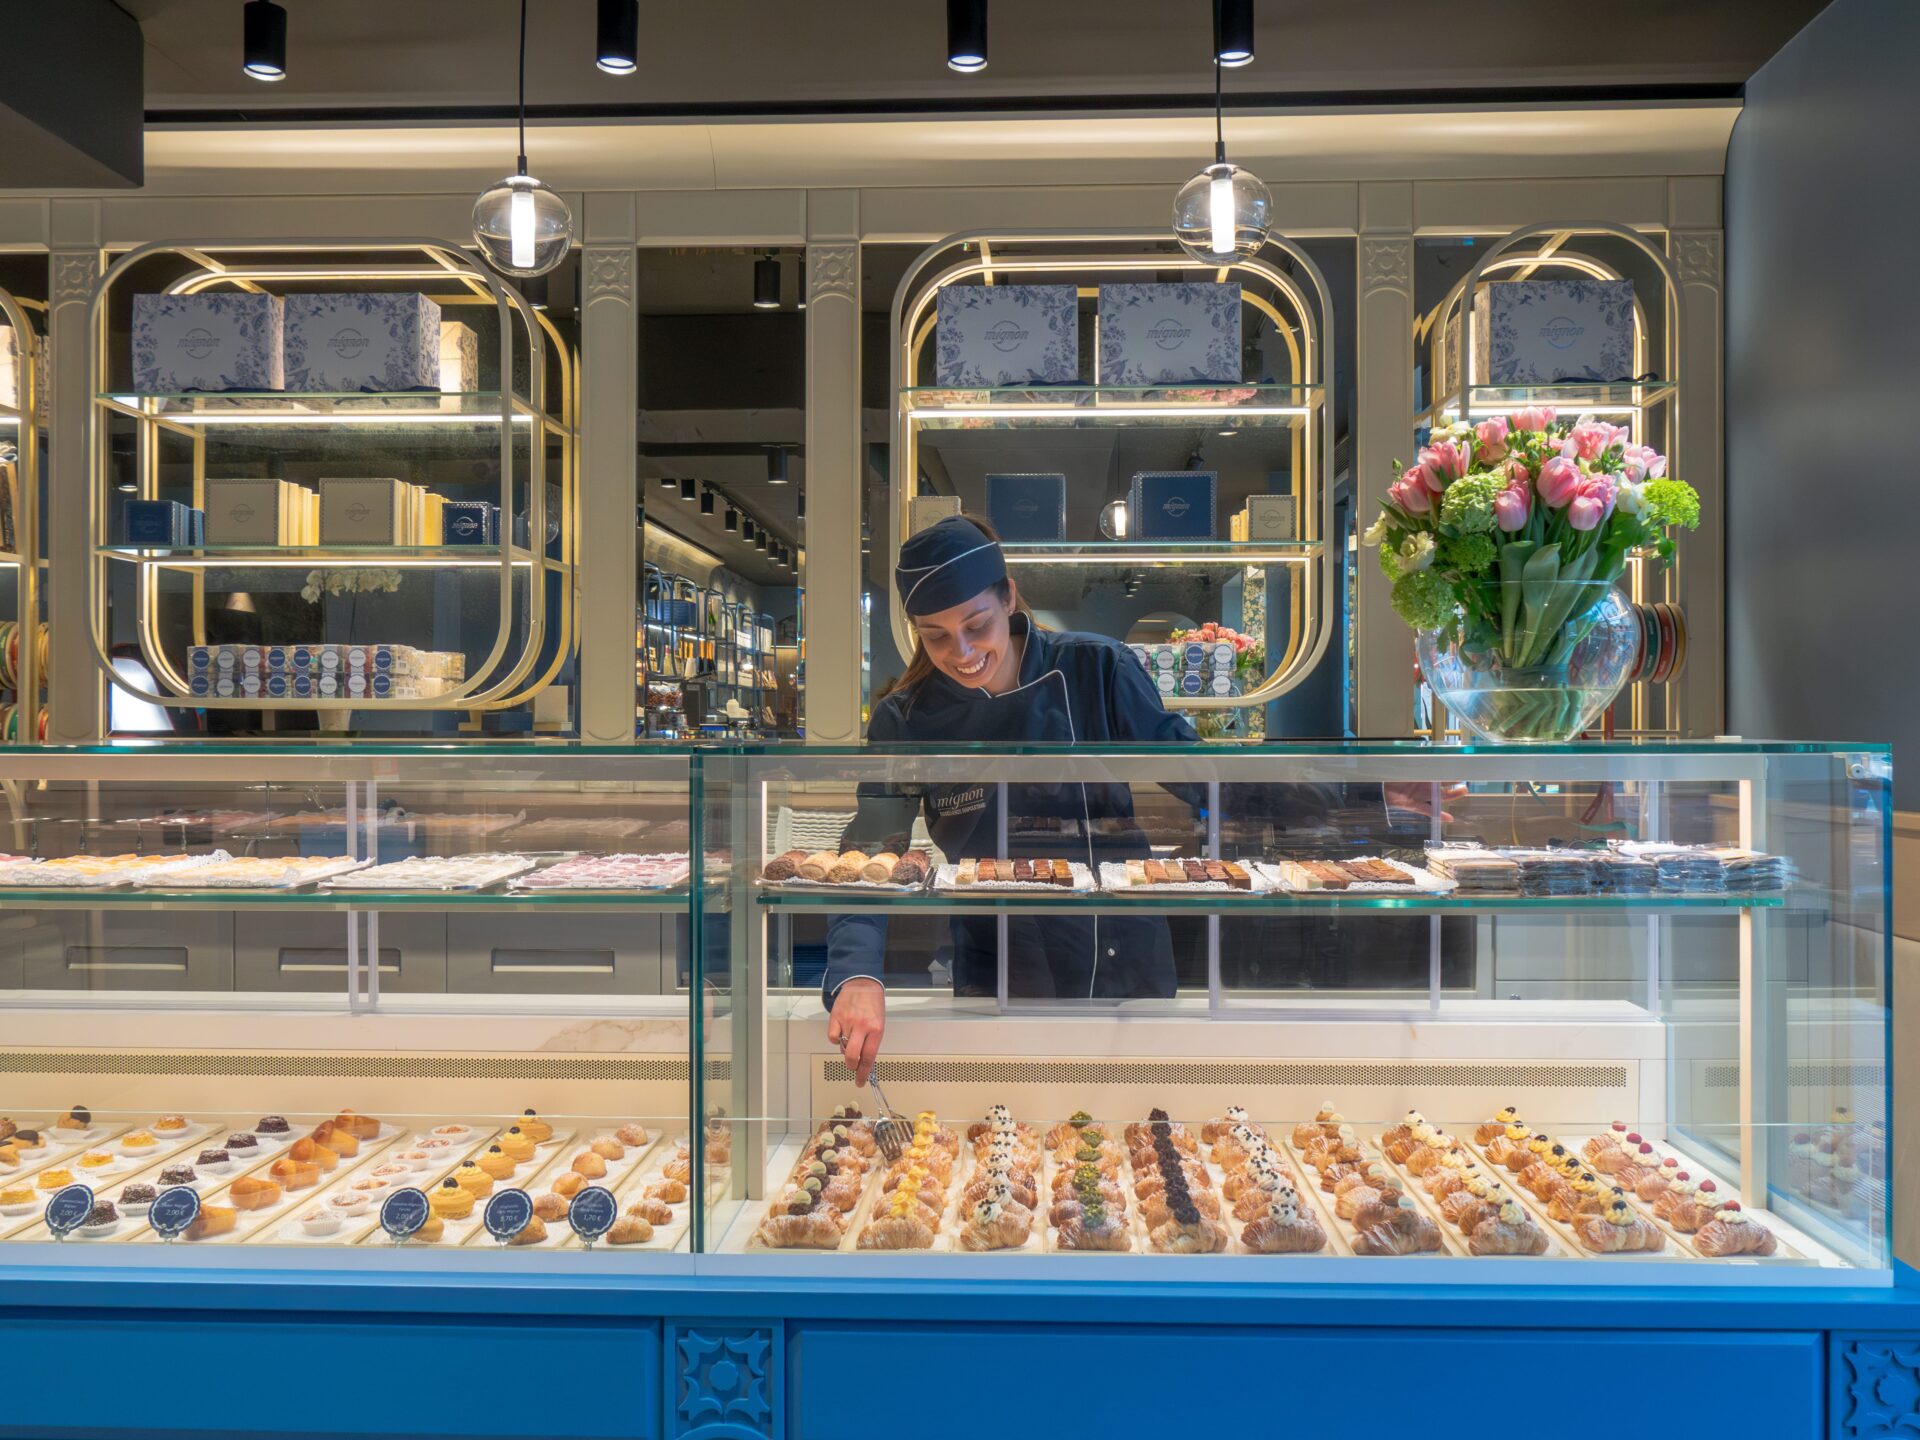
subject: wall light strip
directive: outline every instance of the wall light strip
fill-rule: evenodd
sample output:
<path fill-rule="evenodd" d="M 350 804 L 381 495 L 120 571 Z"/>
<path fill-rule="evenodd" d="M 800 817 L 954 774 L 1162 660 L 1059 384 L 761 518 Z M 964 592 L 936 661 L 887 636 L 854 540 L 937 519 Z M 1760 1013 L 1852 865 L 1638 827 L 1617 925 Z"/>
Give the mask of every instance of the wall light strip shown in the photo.
<path fill-rule="evenodd" d="M 175 557 L 160 553 L 145 554 L 130 550 L 112 550 L 109 554 L 169 569 L 308 569 L 331 568 L 432 569 L 490 569 L 499 567 L 499 558 L 451 559 L 414 558 L 316 557 L 286 559 L 236 557 L 216 558 Z M 516 559 L 511 562 L 514 568 L 532 568 L 534 562 L 529 559 Z"/>
<path fill-rule="evenodd" d="M 1190 566 L 1202 564 L 1247 565 L 1274 564 L 1303 564 L 1317 556 L 1312 553 L 1251 550 L 1244 553 L 1227 553 L 1157 552 L 1128 549 L 1110 556 L 1091 553 L 1067 554 L 1025 554 L 1009 551 L 1003 555 L 1007 564 L 1122 566 L 1136 564 L 1160 564 Z"/>
<path fill-rule="evenodd" d="M 142 411 L 140 417 L 183 425 L 244 425 L 267 426 L 360 424 L 385 425 L 405 424 L 482 426 L 498 423 L 498 416 L 469 412 L 354 412 L 334 413 L 297 412 L 200 412 Z M 511 418 L 514 424 L 532 424 L 533 416 L 517 411 Z M 134 400 L 121 399 L 130 409 L 135 407 Z"/>
<path fill-rule="evenodd" d="M 1233 407 L 1168 405 L 1164 406 L 1070 406 L 1022 405 L 1003 406 L 914 407 L 907 412 L 912 419 L 1016 418 L 1202 418 L 1224 420 L 1239 417 L 1305 417 L 1314 413 L 1311 406 L 1255 406 Z"/>

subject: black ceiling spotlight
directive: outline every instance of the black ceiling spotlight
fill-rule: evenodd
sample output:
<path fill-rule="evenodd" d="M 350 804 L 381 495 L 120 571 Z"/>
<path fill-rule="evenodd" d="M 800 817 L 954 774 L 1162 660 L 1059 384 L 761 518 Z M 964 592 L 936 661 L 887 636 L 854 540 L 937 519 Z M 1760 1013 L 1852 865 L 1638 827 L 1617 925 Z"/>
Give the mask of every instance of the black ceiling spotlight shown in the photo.
<path fill-rule="evenodd" d="M 765 552 L 769 549 L 771 543 L 768 533 L 763 527 L 756 532 L 755 543 L 757 550 Z"/>
<path fill-rule="evenodd" d="M 742 518 L 740 535 L 743 542 L 750 542 L 754 539 L 756 531 L 755 523 L 749 515 Z"/>
<path fill-rule="evenodd" d="M 277 82 L 286 78 L 287 16 L 285 9 L 273 0 L 247 0 L 243 12 L 243 70 L 249 77 L 266 82 Z"/>
<path fill-rule="evenodd" d="M 1223 67 L 1234 68 L 1247 65 L 1254 59 L 1254 25 L 1253 0 L 1215 0 L 1215 48 L 1217 61 Z"/>
<path fill-rule="evenodd" d="M 775 447 L 767 453 L 767 482 L 771 485 L 783 485 L 789 482 L 787 450 L 783 447 Z"/>
<path fill-rule="evenodd" d="M 778 309 L 781 302 L 781 267 L 779 259 L 771 253 L 755 260 L 754 269 L 753 307 L 760 309 Z"/>
<path fill-rule="evenodd" d="M 606 73 L 623 76 L 633 74 L 637 67 L 637 47 L 639 23 L 639 0 L 598 0 L 596 66 Z"/>
<path fill-rule="evenodd" d="M 947 66 L 957 72 L 970 74 L 985 70 L 988 62 L 987 33 L 987 0 L 947 0 L 948 42 Z"/>
<path fill-rule="evenodd" d="M 677 489 L 679 482 L 677 478 L 667 475 L 663 475 L 660 479 L 660 483 L 663 488 L 672 489 Z"/>
<path fill-rule="evenodd" d="M 806 515 L 806 494 L 804 486 L 797 491 L 797 518 L 804 519 Z"/>
<path fill-rule="evenodd" d="M 690 502 L 696 498 L 697 484 L 695 480 L 690 478 L 684 478 L 679 481 L 681 499 Z"/>
<path fill-rule="evenodd" d="M 703 488 L 700 497 L 700 514 L 705 515 L 713 515 L 716 509 L 715 494 L 710 488 Z"/>
<path fill-rule="evenodd" d="M 738 532 L 740 521 L 739 513 L 730 503 L 724 511 L 724 529 L 729 532 Z"/>

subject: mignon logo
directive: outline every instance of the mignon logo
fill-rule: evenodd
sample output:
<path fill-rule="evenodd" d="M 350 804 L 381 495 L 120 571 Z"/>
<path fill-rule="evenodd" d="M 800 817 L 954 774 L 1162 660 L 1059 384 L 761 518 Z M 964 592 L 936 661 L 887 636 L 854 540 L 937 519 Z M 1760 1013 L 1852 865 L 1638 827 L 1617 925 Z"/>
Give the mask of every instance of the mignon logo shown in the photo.
<path fill-rule="evenodd" d="M 1568 317 L 1560 316 L 1547 321 L 1540 329 L 1538 336 L 1553 348 L 1563 350 L 1569 348 L 1584 335 L 1586 327 Z"/>
<path fill-rule="evenodd" d="M 1023 517 L 1030 517 L 1038 512 L 1038 503 L 1031 498 L 1022 498 L 1016 502 L 1013 508 L 1015 513 Z"/>
<path fill-rule="evenodd" d="M 181 337 L 177 343 L 179 349 L 193 359 L 204 359 L 211 355 L 218 345 L 216 337 L 204 328 L 197 327 Z"/>
<path fill-rule="evenodd" d="M 348 326 L 328 338 L 328 346 L 336 356 L 345 359 L 357 358 L 364 353 L 370 343 L 369 337 Z"/>
<path fill-rule="evenodd" d="M 249 504 L 243 502 L 231 508 L 230 517 L 237 523 L 244 524 L 252 520 L 256 513 L 253 507 Z"/>
<path fill-rule="evenodd" d="M 1163 350 L 1171 350 L 1183 345 L 1192 333 L 1192 329 L 1168 317 L 1155 322 L 1146 332 L 1149 339 Z"/>
<path fill-rule="evenodd" d="M 1191 507 L 1190 502 L 1183 497 L 1175 495 L 1165 502 L 1162 507 L 1164 513 L 1173 518 L 1178 519 L 1184 517 L 1189 511 Z"/>
<path fill-rule="evenodd" d="M 987 339 L 998 350 L 1004 352 L 1010 351 L 1027 341 L 1030 332 L 1025 328 L 1010 320 L 1004 319 L 995 323 L 986 333 Z"/>
<path fill-rule="evenodd" d="M 354 501 L 347 506 L 345 512 L 346 517 L 357 523 L 366 520 L 372 512 L 370 507 L 364 502 Z"/>

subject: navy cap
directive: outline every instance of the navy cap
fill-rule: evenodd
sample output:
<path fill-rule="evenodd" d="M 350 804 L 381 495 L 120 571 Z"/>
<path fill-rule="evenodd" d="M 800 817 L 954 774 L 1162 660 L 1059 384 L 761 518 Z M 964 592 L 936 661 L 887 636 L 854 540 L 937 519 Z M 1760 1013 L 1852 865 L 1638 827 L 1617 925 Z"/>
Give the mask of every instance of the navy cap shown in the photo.
<path fill-rule="evenodd" d="M 894 578 L 904 609 L 911 617 L 936 613 L 965 602 L 1007 578 L 1006 563 L 1000 546 L 965 516 L 951 516 L 909 538 L 902 546 Z"/>

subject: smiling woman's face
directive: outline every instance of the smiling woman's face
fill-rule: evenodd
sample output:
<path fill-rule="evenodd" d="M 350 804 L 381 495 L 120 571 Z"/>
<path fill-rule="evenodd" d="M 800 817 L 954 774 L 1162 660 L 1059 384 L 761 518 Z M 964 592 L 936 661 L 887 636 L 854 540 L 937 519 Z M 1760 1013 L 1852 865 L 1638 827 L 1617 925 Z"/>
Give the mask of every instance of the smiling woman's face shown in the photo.
<path fill-rule="evenodd" d="M 973 688 L 985 688 L 996 694 L 1011 688 L 1017 682 L 1019 661 L 1008 625 L 1014 608 L 1011 598 L 1005 600 L 991 588 L 952 608 L 913 618 L 920 644 L 933 664 L 956 683 Z"/>

